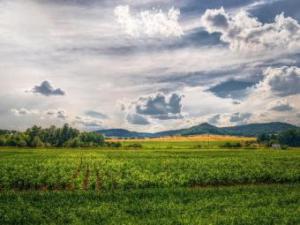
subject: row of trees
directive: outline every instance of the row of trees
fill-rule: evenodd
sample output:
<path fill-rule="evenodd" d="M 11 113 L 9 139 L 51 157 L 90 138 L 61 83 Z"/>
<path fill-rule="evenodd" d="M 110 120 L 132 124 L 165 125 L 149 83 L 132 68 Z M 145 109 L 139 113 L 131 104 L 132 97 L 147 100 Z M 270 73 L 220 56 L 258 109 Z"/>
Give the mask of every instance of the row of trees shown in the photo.
<path fill-rule="evenodd" d="M 259 143 L 271 146 L 274 144 L 279 144 L 283 146 L 298 147 L 300 147 L 300 129 L 292 129 L 280 133 L 278 134 L 263 134 L 259 135 L 257 139 Z"/>
<path fill-rule="evenodd" d="M 100 134 L 92 132 L 81 132 L 78 130 L 71 127 L 66 123 L 62 128 L 58 128 L 54 126 L 44 129 L 38 126 L 34 126 L 28 129 L 24 132 L 7 132 L 3 134 L 0 134 L 0 146 L 7 146 L 30 147 L 89 147 L 104 146 L 105 144 L 104 137 Z"/>

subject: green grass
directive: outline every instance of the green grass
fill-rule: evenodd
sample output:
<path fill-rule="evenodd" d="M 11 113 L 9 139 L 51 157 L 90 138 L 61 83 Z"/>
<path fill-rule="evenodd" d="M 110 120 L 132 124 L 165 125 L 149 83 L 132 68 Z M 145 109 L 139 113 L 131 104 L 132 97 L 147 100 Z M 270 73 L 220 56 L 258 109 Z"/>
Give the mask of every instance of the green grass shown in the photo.
<path fill-rule="evenodd" d="M 86 192 L 5 192 L 0 195 L 0 221 L 2 225 L 57 224 L 82 224 L 86 225 L 103 224 L 116 225 L 121 224 L 125 225 L 134 224 L 172 225 L 177 224 L 195 225 L 200 224 L 238 224 L 242 225 L 259 224 L 267 225 L 294 224 L 300 224 L 300 185 L 272 185 L 270 186 L 226 187 L 220 188 L 188 189 L 184 188 L 168 189 L 142 189 L 127 191 L 103 192 L 104 193 Z"/>
<path fill-rule="evenodd" d="M 0 152 L 0 225 L 33 224 L 144 224 L 251 224 L 300 224 L 300 149 L 286 150 L 259 150 L 183 149 L 112 150 L 94 149 L 24 149 L 2 148 Z"/>

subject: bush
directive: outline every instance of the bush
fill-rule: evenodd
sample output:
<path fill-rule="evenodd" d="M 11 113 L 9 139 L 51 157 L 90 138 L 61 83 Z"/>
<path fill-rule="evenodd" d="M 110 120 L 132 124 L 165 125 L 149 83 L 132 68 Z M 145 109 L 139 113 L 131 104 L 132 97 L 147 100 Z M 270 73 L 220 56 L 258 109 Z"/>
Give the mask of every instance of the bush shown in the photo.
<path fill-rule="evenodd" d="M 192 147 L 195 149 L 201 149 L 202 147 L 202 145 L 200 144 L 198 144 Z"/>
<path fill-rule="evenodd" d="M 243 147 L 247 149 L 255 149 L 259 147 L 258 143 L 255 141 L 246 141 L 243 143 Z"/>
<path fill-rule="evenodd" d="M 65 143 L 64 147 L 69 147 L 73 148 L 80 147 L 83 145 L 80 139 L 81 138 L 76 137 L 78 138 L 74 138 L 70 140 Z"/>
<path fill-rule="evenodd" d="M 223 148 L 241 148 L 242 146 L 243 145 L 239 142 L 227 142 L 222 145 L 220 146 Z"/>
<path fill-rule="evenodd" d="M 139 149 L 143 147 L 140 143 L 133 143 L 127 146 L 129 148 Z"/>
<path fill-rule="evenodd" d="M 107 142 L 106 145 L 107 147 L 116 148 L 121 148 L 122 146 L 123 145 L 119 142 Z"/>
<path fill-rule="evenodd" d="M 299 147 L 300 145 L 300 130 L 295 129 L 291 129 L 293 130 L 290 130 L 280 133 L 278 137 L 278 140 L 281 145 L 285 145 L 293 147 Z"/>
<path fill-rule="evenodd" d="M 6 138 L 4 136 L 0 136 L 0 146 L 5 146 L 6 144 Z"/>
<path fill-rule="evenodd" d="M 30 145 L 32 147 L 44 147 L 44 143 L 41 141 L 40 137 L 36 136 L 35 136 L 31 142 Z"/>

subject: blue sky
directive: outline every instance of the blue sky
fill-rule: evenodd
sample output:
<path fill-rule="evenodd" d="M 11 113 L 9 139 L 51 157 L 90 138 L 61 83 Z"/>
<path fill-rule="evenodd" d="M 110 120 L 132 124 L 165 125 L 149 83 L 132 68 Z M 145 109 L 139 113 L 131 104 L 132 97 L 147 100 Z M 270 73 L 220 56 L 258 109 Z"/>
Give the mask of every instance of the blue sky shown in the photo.
<path fill-rule="evenodd" d="M 201 1 L 193 0 L 182 1 L 176 0 L 115 0 L 0 0 L 0 123 L 2 129 L 25 129 L 35 124 L 42 126 L 60 125 L 66 122 L 80 129 L 89 130 L 108 128 L 124 128 L 140 131 L 157 131 L 191 126 L 203 122 L 209 122 L 218 126 L 228 126 L 258 122 L 280 121 L 300 125 L 300 2 L 296 0 L 205 0 Z"/>

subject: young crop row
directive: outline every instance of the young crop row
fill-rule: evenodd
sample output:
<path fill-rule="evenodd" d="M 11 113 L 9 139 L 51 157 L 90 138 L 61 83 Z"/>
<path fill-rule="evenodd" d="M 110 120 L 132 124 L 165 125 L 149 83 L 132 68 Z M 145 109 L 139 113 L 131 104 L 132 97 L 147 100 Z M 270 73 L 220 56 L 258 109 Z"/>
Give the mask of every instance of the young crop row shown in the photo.
<path fill-rule="evenodd" d="M 268 225 L 277 224 L 293 225 L 300 224 L 300 216 L 299 212 L 300 198 L 300 185 L 269 185 L 268 187 L 264 186 L 252 186 L 193 189 L 187 188 L 147 189 L 109 191 L 99 194 L 95 192 L 4 192 L 0 193 L 0 224 L 11 225 L 20 224 L 24 225 L 41 224 L 87 224 L 92 225 L 101 223 L 115 225 L 119 224 L 170 225 L 179 224 L 186 225 L 195 224 L 199 225 L 214 224 L 251 225 L 264 224 Z"/>
<path fill-rule="evenodd" d="M 295 183 L 300 182 L 300 162 L 298 154 L 291 154 L 288 152 L 284 154 L 252 152 L 251 154 L 238 152 L 202 152 L 167 152 L 98 152 L 94 151 L 86 154 L 72 153 L 67 154 L 63 152 L 63 157 L 59 154 L 36 153 L 31 157 L 26 156 L 23 158 L 18 155 L 14 157 L 0 158 L 0 187 L 5 190 L 16 189 L 47 189 L 54 190 L 58 189 L 79 190 L 97 190 L 128 189 L 162 187 L 190 187 L 212 185 L 227 185 L 261 183 Z"/>

